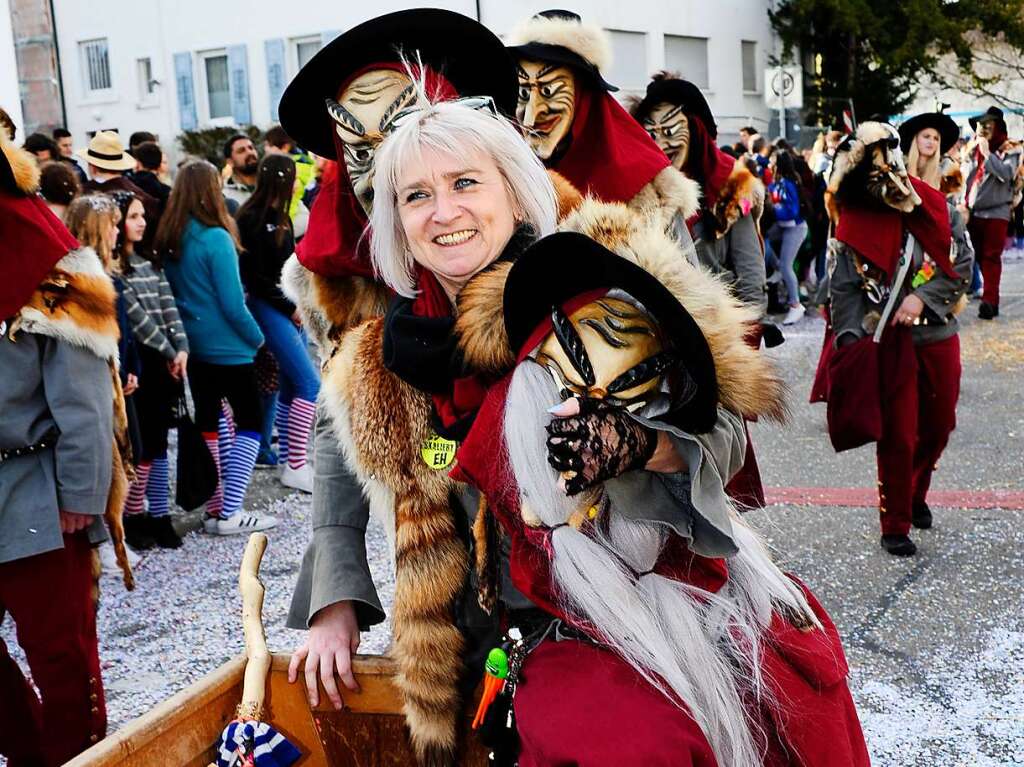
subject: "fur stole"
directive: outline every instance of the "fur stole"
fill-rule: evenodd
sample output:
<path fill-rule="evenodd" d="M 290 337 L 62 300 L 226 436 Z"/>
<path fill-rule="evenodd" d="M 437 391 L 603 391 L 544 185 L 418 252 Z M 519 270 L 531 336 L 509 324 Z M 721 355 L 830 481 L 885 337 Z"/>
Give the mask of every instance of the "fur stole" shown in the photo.
<path fill-rule="evenodd" d="M 718 237 L 724 236 L 740 218 L 748 214 L 753 216 L 755 223 L 760 220 L 765 202 L 765 189 L 763 184 L 746 166 L 741 160 L 736 160 L 734 167 L 721 189 L 711 212 L 715 220 Z"/>
<path fill-rule="evenodd" d="M 714 359 L 721 405 L 748 418 L 758 416 L 783 421 L 786 412 L 784 384 L 769 360 L 748 345 L 745 338 L 757 317 L 755 312 L 742 304 L 719 278 L 681 258 L 677 245 L 656 219 L 637 216 L 626 205 L 601 202 L 587 198 L 560 224 L 559 230 L 583 233 L 617 254 L 641 266 L 666 285 L 697 322 L 706 338 Z M 468 365 L 483 372 L 501 376 L 514 366 L 514 355 L 508 344 L 502 313 L 502 295 L 510 264 L 501 263 L 478 275 L 463 289 L 458 298 L 459 311 L 456 326 L 461 350 Z"/>
<path fill-rule="evenodd" d="M 392 519 L 384 519 L 386 528 L 394 529 L 396 581 L 392 618 L 394 638 L 391 653 L 398 666 L 397 683 L 403 697 L 406 720 L 420 765 L 446 765 L 454 763 L 457 727 L 463 709 L 456 686 L 463 672 L 463 638 L 453 619 L 454 602 L 463 589 L 468 570 L 468 552 L 456 529 L 451 499 L 460 489 L 444 470 L 432 470 L 421 457 L 420 448 L 434 432 L 430 424 L 431 402 L 429 396 L 415 389 L 384 368 L 381 352 L 383 318 L 377 317 L 347 332 L 324 367 L 321 397 L 348 463 L 371 498 L 371 509 L 391 511 Z"/>
<path fill-rule="evenodd" d="M 124 397 L 118 373 L 118 345 L 119 331 L 115 307 L 116 293 L 110 278 L 106 275 L 96 254 L 91 248 L 81 248 L 63 257 L 43 280 L 12 323 L 10 333 L 25 332 L 49 337 L 84 349 L 107 361 L 110 373 L 114 432 L 111 482 L 104 517 L 114 545 L 116 557 L 127 589 L 134 589 L 134 578 L 125 552 L 122 511 L 129 484 L 134 478 L 130 441 L 128 436 Z"/>
<path fill-rule="evenodd" d="M 612 64 L 612 47 L 609 33 L 597 25 L 570 19 L 534 16 L 519 24 L 510 34 L 506 44 L 511 47 L 534 43 L 563 47 L 578 55 L 602 73 L 607 73 Z"/>
<path fill-rule="evenodd" d="M 678 214 L 686 221 L 700 209 L 700 188 L 698 183 L 686 176 L 676 168 L 669 166 L 662 170 L 627 203 L 629 209 L 644 216 L 653 218 L 666 230 L 672 225 L 674 217 Z M 559 220 L 564 220 L 567 216 L 560 211 Z"/>

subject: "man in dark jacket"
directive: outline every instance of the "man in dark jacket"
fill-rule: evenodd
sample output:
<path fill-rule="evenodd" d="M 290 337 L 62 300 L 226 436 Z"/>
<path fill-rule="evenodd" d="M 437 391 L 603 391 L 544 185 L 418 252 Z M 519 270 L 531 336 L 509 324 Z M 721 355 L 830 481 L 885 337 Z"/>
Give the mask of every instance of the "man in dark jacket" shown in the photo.
<path fill-rule="evenodd" d="M 159 201 L 161 214 L 165 208 L 172 188 L 160 180 L 158 173 L 163 162 L 164 155 L 161 147 L 155 142 L 148 141 L 138 145 L 133 151 L 133 155 L 138 164 L 138 168 L 132 175 L 131 180 L 134 184 Z M 147 222 L 148 225 L 155 229 L 155 222 Z"/>

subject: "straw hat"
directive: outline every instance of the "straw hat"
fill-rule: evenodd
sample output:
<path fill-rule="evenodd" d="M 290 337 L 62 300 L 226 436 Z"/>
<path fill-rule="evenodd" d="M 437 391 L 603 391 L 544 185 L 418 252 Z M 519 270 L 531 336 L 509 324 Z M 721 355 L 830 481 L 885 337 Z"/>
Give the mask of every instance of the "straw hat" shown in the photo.
<path fill-rule="evenodd" d="M 90 141 L 87 149 L 79 150 L 76 154 L 90 164 L 105 170 L 118 171 L 133 170 L 136 165 L 136 160 L 124 150 L 124 146 L 117 133 L 110 131 L 101 131 L 96 133 Z"/>

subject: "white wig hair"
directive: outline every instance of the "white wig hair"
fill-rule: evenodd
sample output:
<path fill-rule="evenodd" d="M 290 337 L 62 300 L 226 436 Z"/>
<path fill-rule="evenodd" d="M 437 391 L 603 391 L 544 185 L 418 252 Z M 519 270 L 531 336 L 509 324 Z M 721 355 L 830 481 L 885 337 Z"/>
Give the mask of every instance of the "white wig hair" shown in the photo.
<path fill-rule="evenodd" d="M 762 707 L 780 709 L 770 683 L 762 674 L 763 637 L 777 608 L 820 626 L 802 591 L 773 563 L 761 539 L 734 514 L 733 524 L 739 553 L 729 560 L 729 581 L 716 594 L 651 572 L 669 535 L 661 525 L 630 520 L 610 507 L 607 533 L 586 533 L 565 524 L 578 505 L 557 486 L 558 475 L 547 462 L 546 425 L 552 418 L 547 409 L 561 400 L 550 373 L 530 359 L 517 366 L 509 390 L 504 417 L 505 440 L 524 511 L 551 529 L 552 569 L 555 590 L 567 614 L 578 616 L 596 629 L 602 640 L 635 668 L 639 674 L 675 704 L 684 706 L 701 728 L 721 764 L 736 767 L 755 767 L 762 764 L 766 741 L 759 716 Z"/>
<path fill-rule="evenodd" d="M 378 277 L 399 294 L 408 297 L 415 296 L 414 261 L 398 212 L 397 188 L 400 174 L 409 168 L 422 167 L 424 150 L 457 157 L 483 155 L 492 159 L 503 177 L 513 203 L 513 213 L 521 224 L 529 225 L 539 238 L 554 232 L 557 220 L 557 200 L 554 187 L 543 165 L 511 122 L 484 109 L 475 109 L 454 101 L 430 103 L 421 92 L 421 102 L 426 106 L 405 119 L 381 145 L 374 158 L 373 207 L 369 223 L 372 262 Z"/>

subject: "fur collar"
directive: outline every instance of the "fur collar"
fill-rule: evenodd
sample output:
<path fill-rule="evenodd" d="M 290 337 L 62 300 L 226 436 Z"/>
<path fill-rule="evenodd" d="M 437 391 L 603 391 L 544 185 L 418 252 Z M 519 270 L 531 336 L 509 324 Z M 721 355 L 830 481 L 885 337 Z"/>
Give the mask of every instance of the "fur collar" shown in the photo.
<path fill-rule="evenodd" d="M 664 230 L 671 226 L 674 216 L 678 213 L 686 220 L 698 212 L 700 205 L 700 185 L 686 176 L 676 168 L 670 166 L 663 169 L 628 202 L 628 208 L 645 216 L 655 218 Z M 561 221 L 566 216 L 560 216 Z"/>
<path fill-rule="evenodd" d="M 13 323 L 13 332 L 22 331 L 51 337 L 85 349 L 106 360 L 117 362 L 119 331 L 116 312 L 116 293 L 111 280 L 105 272 L 97 255 L 91 248 L 83 247 L 64 256 L 43 280 Z"/>
<path fill-rule="evenodd" d="M 612 48 L 609 34 L 599 26 L 570 19 L 535 16 L 518 25 L 509 36 L 506 45 L 513 47 L 533 43 L 563 47 L 575 53 L 594 66 L 602 73 L 606 73 L 612 65 Z"/>
<path fill-rule="evenodd" d="M 714 358 L 719 388 L 719 400 L 724 407 L 747 417 L 762 416 L 782 421 L 785 417 L 784 384 L 768 359 L 749 346 L 744 338 L 757 319 L 756 313 L 736 299 L 721 280 L 702 268 L 693 266 L 682 257 L 676 244 L 657 221 L 635 215 L 626 205 L 585 199 L 560 226 L 560 230 L 580 232 L 592 238 L 620 256 L 640 265 L 665 284 L 696 320 L 707 340 Z M 499 264 L 474 278 L 459 295 L 456 328 L 460 336 L 460 348 L 468 366 L 490 374 L 502 375 L 514 367 L 514 356 L 509 347 L 502 314 L 502 294 L 511 264 Z"/>
<path fill-rule="evenodd" d="M 764 207 L 765 191 L 763 184 L 746 166 L 741 160 L 737 159 L 733 169 L 720 190 L 712 212 L 720 238 L 724 236 L 740 218 L 748 214 L 753 216 L 755 221 L 759 220 Z"/>
<path fill-rule="evenodd" d="M 8 138 L 5 130 L 0 129 L 0 149 L 10 167 L 11 173 L 16 190 L 24 194 L 34 194 L 39 186 L 40 171 L 34 157 L 27 151 L 18 147 Z"/>

